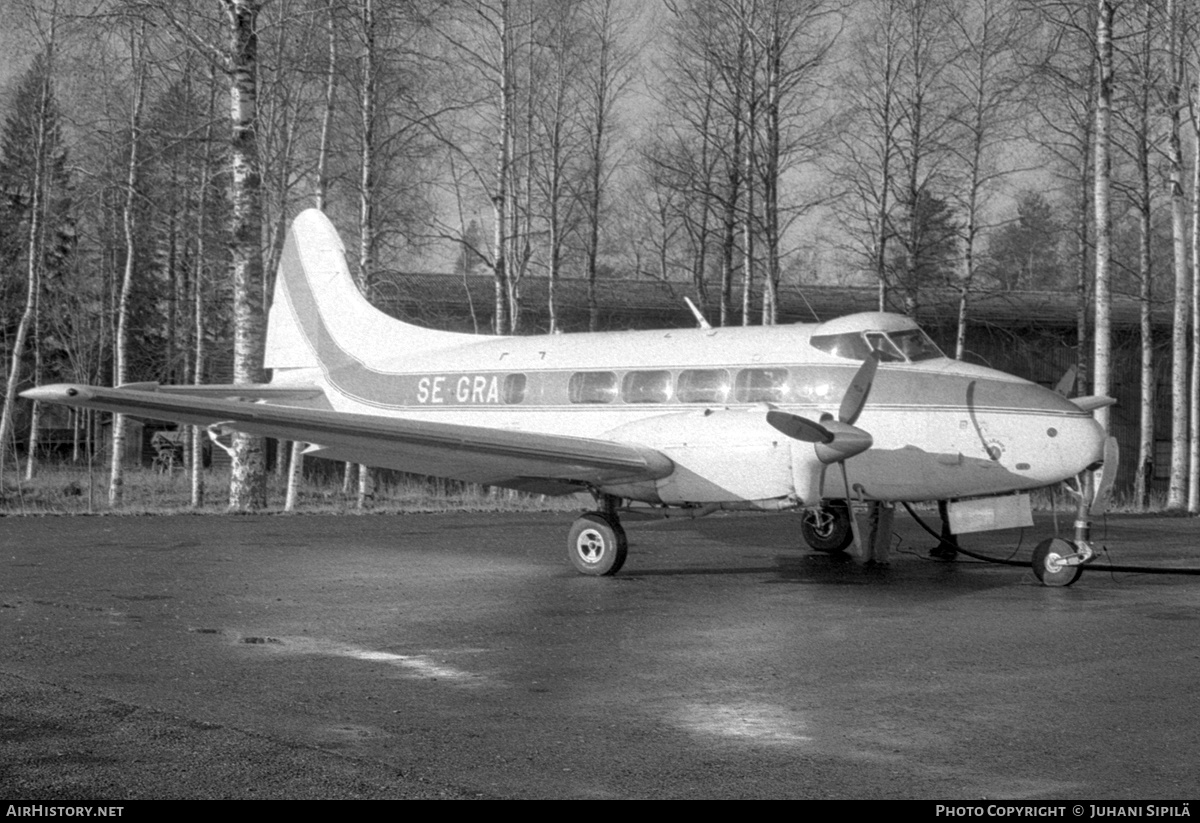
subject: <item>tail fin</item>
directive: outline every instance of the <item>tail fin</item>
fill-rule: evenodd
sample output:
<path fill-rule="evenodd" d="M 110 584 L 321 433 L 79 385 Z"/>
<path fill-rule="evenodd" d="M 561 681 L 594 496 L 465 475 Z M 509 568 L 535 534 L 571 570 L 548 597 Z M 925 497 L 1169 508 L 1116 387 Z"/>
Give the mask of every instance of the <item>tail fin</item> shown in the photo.
<path fill-rule="evenodd" d="M 268 317 L 264 366 L 273 369 L 322 367 L 327 369 L 350 362 L 383 368 L 413 354 L 447 348 L 477 339 L 470 335 L 429 330 L 396 320 L 373 307 L 360 292 L 346 265 L 344 245 L 327 217 L 320 210 L 308 209 L 295 218 L 286 239 L 276 279 L 273 302 Z"/>

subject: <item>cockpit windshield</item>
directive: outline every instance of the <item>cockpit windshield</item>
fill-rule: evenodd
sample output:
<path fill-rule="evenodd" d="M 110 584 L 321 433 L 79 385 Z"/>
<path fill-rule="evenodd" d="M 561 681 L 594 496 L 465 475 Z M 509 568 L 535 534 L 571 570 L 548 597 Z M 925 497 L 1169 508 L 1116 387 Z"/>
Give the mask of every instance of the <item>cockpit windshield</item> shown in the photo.
<path fill-rule="evenodd" d="M 815 348 L 835 356 L 856 360 L 865 360 L 873 350 L 882 362 L 914 362 L 945 357 L 935 343 L 919 328 L 889 331 L 858 331 L 814 336 L 809 340 Z"/>

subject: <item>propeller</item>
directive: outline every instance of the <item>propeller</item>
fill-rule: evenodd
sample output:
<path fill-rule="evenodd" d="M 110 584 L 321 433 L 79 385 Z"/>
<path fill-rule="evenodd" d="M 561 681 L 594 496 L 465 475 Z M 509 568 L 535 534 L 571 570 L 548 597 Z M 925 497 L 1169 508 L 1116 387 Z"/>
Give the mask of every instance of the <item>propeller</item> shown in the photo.
<path fill-rule="evenodd" d="M 1100 467 L 1094 470 L 1094 487 L 1091 501 L 1088 507 L 1088 513 L 1093 516 L 1099 516 L 1105 512 L 1111 499 L 1111 495 L 1119 467 L 1119 447 L 1116 437 L 1110 436 L 1106 438 L 1103 461 Z"/>
<path fill-rule="evenodd" d="M 766 419 L 771 426 L 792 439 L 814 443 L 815 456 L 824 465 L 836 463 L 841 467 L 847 505 L 851 511 L 851 522 L 856 547 L 861 551 L 862 546 L 856 519 L 850 506 L 851 496 L 846 460 L 869 449 L 874 443 L 870 434 L 854 425 L 863 410 L 879 364 L 879 356 L 873 351 L 863 362 L 852 379 L 841 401 L 837 417 L 827 414 L 822 416 L 820 422 L 778 410 L 768 411 Z"/>
<path fill-rule="evenodd" d="M 842 399 L 836 418 L 829 414 L 823 415 L 819 422 L 797 415 L 775 409 L 767 412 L 767 423 L 792 439 L 814 443 L 816 456 L 824 464 L 840 463 L 870 448 L 874 442 L 870 434 L 854 425 L 860 415 L 865 404 L 879 363 L 878 355 L 872 353 L 863 363 L 855 374 Z"/>

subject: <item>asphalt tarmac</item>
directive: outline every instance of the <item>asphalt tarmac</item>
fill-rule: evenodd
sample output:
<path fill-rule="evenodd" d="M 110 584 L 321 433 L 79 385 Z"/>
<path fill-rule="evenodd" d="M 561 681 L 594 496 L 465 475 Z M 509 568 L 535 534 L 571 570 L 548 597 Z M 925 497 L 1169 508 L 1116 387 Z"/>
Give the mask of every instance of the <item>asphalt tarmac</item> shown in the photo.
<path fill-rule="evenodd" d="M 0 518 L 0 800 L 109 801 L 139 798 L 836 798 L 1196 800 L 1200 795 L 1200 577 L 1088 571 L 1072 588 L 1043 588 L 1026 568 L 928 560 L 932 540 L 900 513 L 891 563 L 879 569 L 800 548 L 795 516 L 715 516 L 697 522 L 628 523 L 631 547 L 625 570 L 615 578 L 585 578 L 569 569 L 564 551 L 571 515 L 443 514 L 437 515 Z M 1200 521 L 1111 515 L 1095 532 L 1111 563 L 1200 568 Z M 963 538 L 968 548 L 1023 560 L 1054 525 L 1041 516 L 1035 529 Z"/>

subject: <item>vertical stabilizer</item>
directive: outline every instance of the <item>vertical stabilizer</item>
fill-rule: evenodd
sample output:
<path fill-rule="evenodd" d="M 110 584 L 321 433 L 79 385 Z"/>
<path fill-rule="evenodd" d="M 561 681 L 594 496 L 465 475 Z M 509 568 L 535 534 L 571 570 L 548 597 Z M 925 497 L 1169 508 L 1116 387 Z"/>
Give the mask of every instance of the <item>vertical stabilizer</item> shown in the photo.
<path fill-rule="evenodd" d="M 353 363 L 384 369 L 411 355 L 450 347 L 474 340 L 474 336 L 430 330 L 396 320 L 373 307 L 359 290 L 348 269 L 342 241 L 326 216 L 317 209 L 308 209 L 295 218 L 286 239 L 276 279 L 273 301 L 268 320 L 264 366 L 271 369 L 321 367 L 326 370 Z"/>

